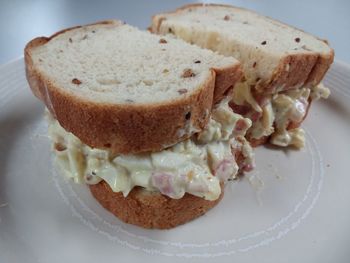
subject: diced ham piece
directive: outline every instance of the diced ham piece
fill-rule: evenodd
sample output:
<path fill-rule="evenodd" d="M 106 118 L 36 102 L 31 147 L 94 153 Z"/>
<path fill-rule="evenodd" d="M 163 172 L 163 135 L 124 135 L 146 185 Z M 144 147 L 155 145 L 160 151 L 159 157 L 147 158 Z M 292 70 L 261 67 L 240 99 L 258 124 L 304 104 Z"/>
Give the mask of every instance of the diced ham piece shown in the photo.
<path fill-rule="evenodd" d="M 251 106 L 247 105 L 239 105 L 235 104 L 232 100 L 231 102 L 230 100 L 229 105 L 235 113 L 245 116 L 247 113 L 251 111 Z"/>
<path fill-rule="evenodd" d="M 152 185 L 158 189 L 163 194 L 168 196 L 172 196 L 174 193 L 173 181 L 172 179 L 173 175 L 162 172 L 153 172 L 151 178 Z"/>
<path fill-rule="evenodd" d="M 219 178 L 220 181 L 225 181 L 231 177 L 235 171 L 235 165 L 233 159 L 233 158 L 231 159 L 225 159 L 220 162 L 215 170 L 215 176 Z"/>
<path fill-rule="evenodd" d="M 237 133 L 241 132 L 247 128 L 247 126 L 246 122 L 242 119 L 238 120 L 235 126 L 235 129 L 234 129 L 236 133 Z"/>

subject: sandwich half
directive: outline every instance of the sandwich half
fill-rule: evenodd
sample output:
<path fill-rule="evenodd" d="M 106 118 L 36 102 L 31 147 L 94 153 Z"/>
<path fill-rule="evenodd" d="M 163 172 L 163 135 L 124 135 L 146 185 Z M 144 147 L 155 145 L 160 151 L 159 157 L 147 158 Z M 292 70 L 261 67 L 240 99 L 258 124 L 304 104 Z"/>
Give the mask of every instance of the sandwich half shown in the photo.
<path fill-rule="evenodd" d="M 224 183 L 234 178 L 242 171 L 250 170 L 253 165 L 253 153 L 244 136 L 252 121 L 233 112 L 228 100 L 235 84 L 242 76 L 240 63 L 232 57 L 227 57 L 189 44 L 172 36 L 160 36 L 145 32 L 115 20 L 63 30 L 50 37 L 37 38 L 28 43 L 25 49 L 25 58 L 27 78 L 32 91 L 46 106 L 49 125 L 49 132 L 57 162 L 66 176 L 75 182 L 88 184 L 93 195 L 104 207 L 125 222 L 148 228 L 170 228 L 184 223 L 201 215 L 217 204 L 222 197 Z"/>
<path fill-rule="evenodd" d="M 334 52 L 327 42 L 295 28 L 248 10 L 227 5 L 203 4 L 194 4 L 182 7 L 172 12 L 156 15 L 152 19 L 151 32 L 166 35 L 173 35 L 195 45 L 215 51 L 226 56 L 232 56 L 241 61 L 244 77 L 236 86 L 230 104 L 234 111 L 251 119 L 253 123 L 246 136 L 252 144 L 256 146 L 269 140 L 273 144 L 280 146 L 292 145 L 299 148 L 304 146 L 304 132 L 299 126 L 306 116 L 311 103 L 321 97 L 326 98 L 330 92 L 320 82 L 333 61 Z"/>

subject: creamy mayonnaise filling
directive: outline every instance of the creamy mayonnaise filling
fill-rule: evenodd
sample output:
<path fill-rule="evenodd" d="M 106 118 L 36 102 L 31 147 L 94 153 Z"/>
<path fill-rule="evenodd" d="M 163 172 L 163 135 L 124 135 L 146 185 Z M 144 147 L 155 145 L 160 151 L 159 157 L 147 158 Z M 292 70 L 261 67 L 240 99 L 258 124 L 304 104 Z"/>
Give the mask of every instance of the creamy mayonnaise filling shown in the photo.
<path fill-rule="evenodd" d="M 172 198 L 181 198 L 186 193 L 212 200 L 218 199 L 221 192 L 220 182 L 224 182 L 229 179 L 236 178 L 239 168 L 250 170 L 253 164 L 253 155 L 251 147 L 244 138 L 245 133 L 251 125 L 251 121 L 233 112 L 226 100 L 213 109 L 210 120 L 206 128 L 200 133 L 191 137 L 191 138 L 159 152 L 138 154 L 120 155 L 115 155 L 106 150 L 92 148 L 83 143 L 71 133 L 66 131 L 55 119 L 49 116 L 49 135 L 53 142 L 57 162 L 68 177 L 79 183 L 95 184 L 103 180 L 111 187 L 114 192 L 122 192 L 125 197 L 136 186 L 140 186 L 152 191 L 158 191 Z M 240 168 L 235 161 L 235 154 L 238 150 L 244 158 Z"/>
<path fill-rule="evenodd" d="M 259 98 L 259 102 L 253 97 L 251 90 L 252 86 L 246 82 L 242 82 L 235 87 L 232 98 L 233 106 L 242 114 L 246 117 L 252 119 L 253 123 L 248 132 L 249 136 L 254 139 L 259 139 L 266 136 L 271 136 L 270 141 L 272 144 L 285 147 L 291 145 L 301 149 L 305 144 L 304 131 L 300 128 L 289 127 L 291 123 L 297 124 L 301 122 L 305 116 L 308 108 L 309 100 L 317 100 L 321 98 L 327 98 L 331 92 L 322 84 L 310 87 L 302 87 L 285 91 Z"/>

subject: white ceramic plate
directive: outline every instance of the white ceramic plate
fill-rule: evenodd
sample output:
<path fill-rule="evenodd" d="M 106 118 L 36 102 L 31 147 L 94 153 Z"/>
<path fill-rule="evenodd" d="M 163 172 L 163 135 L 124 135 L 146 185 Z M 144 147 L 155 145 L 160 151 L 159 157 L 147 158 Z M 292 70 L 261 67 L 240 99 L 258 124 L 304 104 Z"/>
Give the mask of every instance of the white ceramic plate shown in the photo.
<path fill-rule="evenodd" d="M 303 126 L 306 131 L 307 143 L 305 149 L 298 151 L 261 147 L 256 150 L 257 169 L 242 180 L 227 185 L 223 202 L 200 218 L 177 228 L 165 231 L 143 229 L 122 223 L 102 208 L 91 196 L 86 186 L 72 184 L 57 173 L 52 163 L 43 114 L 44 107 L 31 93 L 25 79 L 23 58 L 0 67 L 0 262 L 130 262 L 181 262 L 185 261 L 214 262 L 349 262 L 350 256 L 350 66 L 336 61 L 326 78 L 325 83 L 332 91 L 331 97 L 314 104 Z M 265 188 L 253 187 L 250 181 L 256 186 L 263 182 Z"/>

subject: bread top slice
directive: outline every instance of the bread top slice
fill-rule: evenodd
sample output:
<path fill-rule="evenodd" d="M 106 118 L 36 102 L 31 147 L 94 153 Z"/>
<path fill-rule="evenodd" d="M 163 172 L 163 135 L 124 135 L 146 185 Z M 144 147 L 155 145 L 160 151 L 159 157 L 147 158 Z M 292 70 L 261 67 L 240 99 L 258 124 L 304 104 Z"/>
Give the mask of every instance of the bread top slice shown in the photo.
<path fill-rule="evenodd" d="M 201 47 L 213 50 L 225 55 L 233 56 L 241 61 L 245 76 L 250 85 L 255 85 L 258 90 L 275 92 L 277 90 L 284 90 L 299 87 L 303 85 L 315 85 L 320 82 L 333 60 L 334 54 L 333 50 L 328 46 L 327 42 L 295 28 L 245 9 L 225 5 L 205 4 L 195 4 L 185 6 L 173 12 L 155 15 L 152 20 L 151 32 L 166 34 L 174 34 L 188 42 L 193 43 Z"/>
<path fill-rule="evenodd" d="M 171 37 L 160 37 L 125 24 L 119 21 L 113 20 L 85 26 L 72 28 L 61 31 L 48 38 L 44 37 L 37 38 L 28 43 L 25 49 L 25 56 L 27 79 L 34 94 L 43 101 L 54 116 L 66 130 L 71 132 L 89 146 L 100 148 L 109 148 L 117 153 L 135 153 L 145 151 L 157 151 L 190 137 L 192 133 L 201 130 L 208 121 L 212 105 L 222 98 L 242 76 L 238 60 L 231 57 L 226 57 Z"/>

